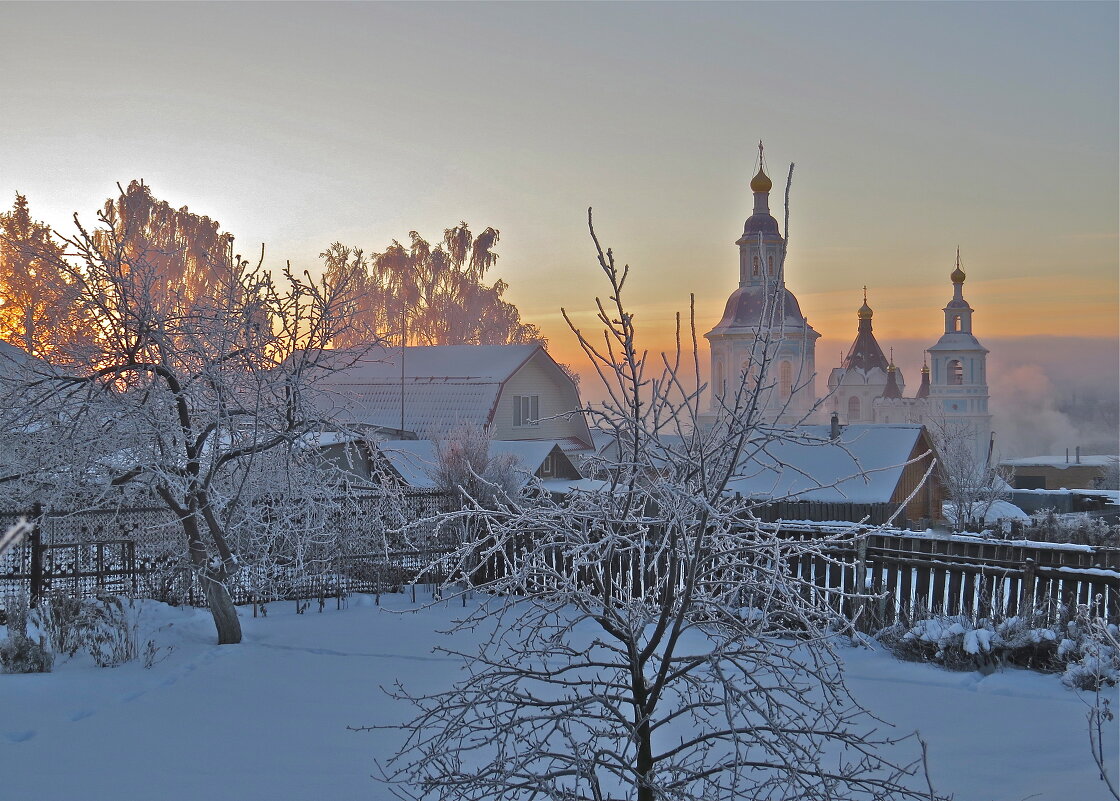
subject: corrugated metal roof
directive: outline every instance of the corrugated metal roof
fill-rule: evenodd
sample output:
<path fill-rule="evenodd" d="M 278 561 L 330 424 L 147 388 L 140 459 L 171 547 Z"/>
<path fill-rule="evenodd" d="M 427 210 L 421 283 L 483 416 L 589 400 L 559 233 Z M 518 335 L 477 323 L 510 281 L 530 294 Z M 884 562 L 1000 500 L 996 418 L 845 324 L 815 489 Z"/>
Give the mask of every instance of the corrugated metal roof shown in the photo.
<path fill-rule="evenodd" d="M 404 375 L 402 381 L 402 352 L 400 348 L 341 349 L 330 356 L 332 360 L 349 366 L 325 377 L 319 384 L 329 395 L 343 422 L 397 428 L 415 432 L 422 437 L 443 438 L 460 424 L 469 423 L 480 426 L 488 424 L 503 384 L 540 349 L 541 345 L 504 345 L 490 346 L 460 345 L 456 346 L 417 346 L 405 348 L 403 356 Z M 402 425 L 402 393 L 404 412 Z"/>
<path fill-rule="evenodd" d="M 488 345 L 410 346 L 404 350 L 404 376 L 406 381 L 469 383 L 500 383 L 506 380 L 542 346 L 534 345 Z M 368 349 L 341 349 L 335 352 L 335 359 L 355 359 L 352 365 L 330 378 L 332 383 L 360 384 L 394 382 L 400 382 L 402 353 L 401 348 L 373 347 Z"/>

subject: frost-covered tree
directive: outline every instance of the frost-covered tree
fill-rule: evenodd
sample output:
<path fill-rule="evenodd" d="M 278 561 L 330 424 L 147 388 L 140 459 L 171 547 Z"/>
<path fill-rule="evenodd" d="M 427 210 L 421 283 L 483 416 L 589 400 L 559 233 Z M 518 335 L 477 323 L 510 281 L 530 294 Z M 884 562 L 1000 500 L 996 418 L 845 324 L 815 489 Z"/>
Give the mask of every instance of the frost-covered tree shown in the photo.
<path fill-rule="evenodd" d="M 350 310 L 353 328 L 335 339 L 338 348 L 371 343 L 375 335 L 397 345 L 513 344 L 543 341 L 538 327 L 522 322 L 518 308 L 503 298 L 508 285 L 502 279 L 489 284 L 485 276 L 499 258 L 494 250 L 500 233 L 491 227 L 474 236 L 464 221 L 444 231 L 443 241 L 433 246 L 413 230 L 407 247 L 394 240 L 385 251 L 370 255 L 337 242 L 321 254 L 328 278 L 344 277 L 357 291 Z"/>
<path fill-rule="evenodd" d="M 499 501 L 515 496 L 521 483 L 518 479 L 516 459 L 510 454 L 491 454 L 492 435 L 487 429 L 472 423 L 462 423 L 454 428 L 445 439 L 436 442 L 436 460 L 432 477 L 437 488 L 460 499 L 463 504 L 490 506 Z"/>
<path fill-rule="evenodd" d="M 191 226 L 140 189 L 140 217 L 127 192 L 120 204 L 107 203 L 93 229 L 76 222 L 76 233 L 62 239 L 66 254 L 51 256 L 76 288 L 74 302 L 90 327 L 77 352 L 55 351 L 3 399 L 4 435 L 8 440 L 0 483 L 30 489 L 32 499 L 56 500 L 61 494 L 81 487 L 92 496 L 128 491 L 159 500 L 171 511 L 181 527 L 185 552 L 200 581 L 217 628 L 219 643 L 238 643 L 241 629 L 226 583 L 240 568 L 229 528 L 237 513 L 259 490 L 247 494 L 256 465 L 281 455 L 322 423 L 310 402 L 323 350 L 343 326 L 348 286 L 316 281 L 287 269 L 277 276 L 229 251 L 219 257 L 219 247 L 233 240 L 204 218 Z"/>
<path fill-rule="evenodd" d="M 711 429 L 698 426 L 701 392 L 694 325 L 684 332 L 692 356 L 653 357 L 640 349 L 635 323 L 623 300 L 629 272 L 595 241 L 600 266 L 609 284 L 609 299 L 597 303 L 604 336 L 595 340 L 575 330 L 613 400 L 589 412 L 619 440 L 618 454 L 602 466 L 603 490 L 468 510 L 481 533 L 438 566 L 452 576 L 470 576 L 488 598 L 455 627 L 478 645 L 449 652 L 465 662 L 465 676 L 446 691 L 416 696 L 401 682 L 390 694 L 414 704 L 416 716 L 401 725 L 407 742 L 381 770 L 400 797 L 443 799 L 786 799 L 897 799 L 934 797 L 914 779 L 921 759 L 894 761 L 880 749 L 899 747 L 847 691 L 833 639 L 837 594 L 792 577 L 789 567 L 794 559 L 830 559 L 828 548 L 843 537 L 812 540 L 785 537 L 754 519 L 750 503 L 725 491 L 745 460 L 786 434 L 766 423 L 754 399 L 766 375 L 727 395 L 725 413 Z"/>
<path fill-rule="evenodd" d="M 1009 472 L 993 463 L 990 454 L 977 455 L 974 430 L 971 425 L 943 416 L 932 415 L 928 421 L 928 427 L 938 452 L 939 469 L 950 505 L 948 520 L 954 531 L 975 531 L 990 517 L 990 513 L 996 502 L 1010 499 Z"/>
<path fill-rule="evenodd" d="M 32 218 L 26 196 L 17 194 L 13 209 L 0 214 L 0 339 L 14 344 L 33 356 L 43 356 L 64 345 L 72 345 L 82 329 L 75 304 L 76 286 L 66 270 L 59 267 L 62 245 L 54 236 L 49 226 Z"/>

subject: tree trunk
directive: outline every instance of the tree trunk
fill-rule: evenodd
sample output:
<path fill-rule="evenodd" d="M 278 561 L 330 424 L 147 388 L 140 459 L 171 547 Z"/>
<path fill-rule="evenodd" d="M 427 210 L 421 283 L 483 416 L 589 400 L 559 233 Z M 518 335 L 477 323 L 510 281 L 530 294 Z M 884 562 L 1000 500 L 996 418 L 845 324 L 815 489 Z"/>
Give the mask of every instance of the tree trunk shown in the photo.
<path fill-rule="evenodd" d="M 217 631 L 219 645 L 240 643 L 242 638 L 242 631 L 236 609 L 231 597 L 224 584 L 211 577 L 204 571 L 201 575 L 208 605 L 214 620 Z"/>
<path fill-rule="evenodd" d="M 169 507 L 176 511 L 185 532 L 191 560 L 203 585 L 203 590 L 216 627 L 219 645 L 240 643 L 242 636 L 241 629 L 235 606 L 224 584 L 216 578 L 207 563 L 207 553 L 195 514 L 183 510 L 165 489 L 159 492 Z"/>

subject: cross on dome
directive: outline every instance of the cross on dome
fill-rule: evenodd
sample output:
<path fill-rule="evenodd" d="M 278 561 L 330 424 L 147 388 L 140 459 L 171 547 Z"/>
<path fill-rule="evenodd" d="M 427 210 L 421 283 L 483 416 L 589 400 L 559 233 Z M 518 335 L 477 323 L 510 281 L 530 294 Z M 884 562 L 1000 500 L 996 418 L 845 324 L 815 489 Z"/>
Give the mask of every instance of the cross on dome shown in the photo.
<path fill-rule="evenodd" d="M 766 175 L 764 167 L 764 145 L 760 138 L 759 145 L 759 170 L 750 183 L 751 190 L 756 193 L 767 193 L 771 191 L 773 185 L 771 179 Z"/>

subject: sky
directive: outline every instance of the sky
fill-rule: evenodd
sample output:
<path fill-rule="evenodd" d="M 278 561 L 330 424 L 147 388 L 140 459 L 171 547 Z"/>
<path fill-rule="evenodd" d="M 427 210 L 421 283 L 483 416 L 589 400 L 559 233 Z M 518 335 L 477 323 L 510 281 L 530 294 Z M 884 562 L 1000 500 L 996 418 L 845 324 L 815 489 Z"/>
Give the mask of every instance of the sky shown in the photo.
<path fill-rule="evenodd" d="M 737 239 L 753 204 L 748 185 L 764 139 L 776 218 L 783 219 L 780 190 L 793 161 L 787 282 L 818 332 L 818 368 L 830 369 L 853 338 L 865 284 L 880 342 L 916 381 L 923 350 L 940 335 L 958 245 L 981 341 L 1054 336 L 1091 340 L 1112 363 L 1083 373 L 1087 381 L 1114 385 L 1120 310 L 1118 165 L 1118 5 L 1114 3 L 433 3 L 49 4 L 0 2 L 0 200 L 25 193 L 35 216 L 65 231 L 75 210 L 88 220 L 119 183 L 142 177 L 159 197 L 219 220 L 249 254 L 265 243 L 270 263 L 317 269 L 319 253 L 334 240 L 377 251 L 417 230 L 431 241 L 460 220 L 501 230 L 496 269 L 524 318 L 541 326 L 559 361 L 580 361 L 559 312 L 562 306 L 589 325 L 594 296 L 606 294 L 587 231 L 587 208 L 593 207 L 599 237 L 633 268 L 629 298 L 650 349 L 669 347 L 673 316 L 695 295 L 700 333 L 714 325 L 737 282 Z"/>

